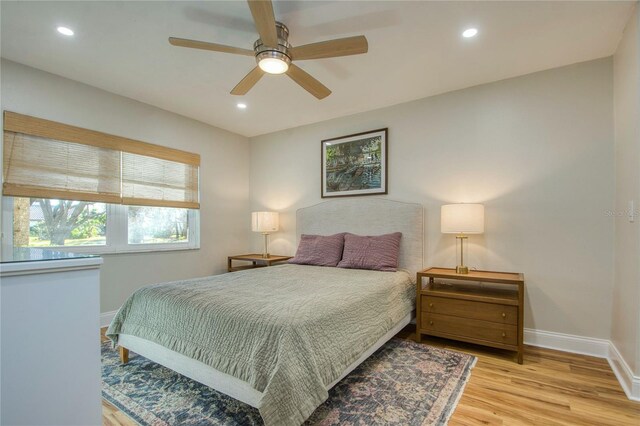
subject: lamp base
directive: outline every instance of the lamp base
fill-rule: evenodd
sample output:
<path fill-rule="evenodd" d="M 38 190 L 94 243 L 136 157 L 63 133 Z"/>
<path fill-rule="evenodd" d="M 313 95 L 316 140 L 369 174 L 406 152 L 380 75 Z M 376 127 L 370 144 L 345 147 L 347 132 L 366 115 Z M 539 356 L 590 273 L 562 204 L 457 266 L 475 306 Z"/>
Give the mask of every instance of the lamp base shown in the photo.
<path fill-rule="evenodd" d="M 467 236 L 463 234 L 458 234 L 455 238 L 460 240 L 460 265 L 456 266 L 456 273 L 459 274 L 468 274 L 469 270 L 467 266 L 464 266 L 464 241 L 467 240 Z"/>
<path fill-rule="evenodd" d="M 459 274 L 468 274 L 469 272 L 469 270 L 467 266 L 456 266 L 456 273 Z"/>
<path fill-rule="evenodd" d="M 264 259 L 268 259 L 270 255 L 269 256 L 268 249 L 268 238 L 269 234 L 265 232 L 263 233 L 264 239 L 264 247 L 262 256 Z"/>

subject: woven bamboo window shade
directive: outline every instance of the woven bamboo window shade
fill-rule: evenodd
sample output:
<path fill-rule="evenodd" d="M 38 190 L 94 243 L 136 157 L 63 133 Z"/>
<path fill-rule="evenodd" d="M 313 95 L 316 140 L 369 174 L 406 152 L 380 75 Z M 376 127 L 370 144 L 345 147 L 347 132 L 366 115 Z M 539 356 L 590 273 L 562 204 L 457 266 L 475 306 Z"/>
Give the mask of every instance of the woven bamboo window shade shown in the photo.
<path fill-rule="evenodd" d="M 200 156 L 195 154 L 28 116 L 6 111 L 4 115 L 3 195 L 42 198 L 51 198 L 123 204 L 166 207 L 199 208 L 199 176 Z"/>

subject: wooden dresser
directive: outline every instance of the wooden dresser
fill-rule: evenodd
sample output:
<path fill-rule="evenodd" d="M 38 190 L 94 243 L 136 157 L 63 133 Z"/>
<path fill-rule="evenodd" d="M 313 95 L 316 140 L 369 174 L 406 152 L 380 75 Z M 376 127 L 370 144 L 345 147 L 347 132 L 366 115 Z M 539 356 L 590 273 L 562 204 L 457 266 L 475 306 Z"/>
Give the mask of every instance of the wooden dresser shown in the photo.
<path fill-rule="evenodd" d="M 455 269 L 443 268 L 430 268 L 417 273 L 416 296 L 416 310 L 417 338 L 420 343 L 423 334 L 453 339 L 517 352 L 518 363 L 522 364 L 523 358 L 524 276 L 520 273 L 510 273 L 487 271 L 471 271 L 467 274 L 456 274 Z M 424 277 L 429 280 L 423 282 Z"/>

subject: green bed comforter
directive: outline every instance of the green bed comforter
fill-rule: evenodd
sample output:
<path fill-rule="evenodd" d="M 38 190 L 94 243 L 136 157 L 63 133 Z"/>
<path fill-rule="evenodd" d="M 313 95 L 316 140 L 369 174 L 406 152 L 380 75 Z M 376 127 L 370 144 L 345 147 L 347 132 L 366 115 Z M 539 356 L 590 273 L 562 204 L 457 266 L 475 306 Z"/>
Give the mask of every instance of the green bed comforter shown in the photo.
<path fill-rule="evenodd" d="M 177 282 L 152 285 L 139 289 L 122 305 L 106 334 L 115 344 L 120 333 L 133 335 L 159 344 L 249 383 L 264 395 L 258 409 L 266 425 L 300 425 L 328 396 L 326 386 L 335 381 L 347 367 L 413 309 L 415 293 L 407 272 L 383 272 L 297 265 L 281 265 Z"/>

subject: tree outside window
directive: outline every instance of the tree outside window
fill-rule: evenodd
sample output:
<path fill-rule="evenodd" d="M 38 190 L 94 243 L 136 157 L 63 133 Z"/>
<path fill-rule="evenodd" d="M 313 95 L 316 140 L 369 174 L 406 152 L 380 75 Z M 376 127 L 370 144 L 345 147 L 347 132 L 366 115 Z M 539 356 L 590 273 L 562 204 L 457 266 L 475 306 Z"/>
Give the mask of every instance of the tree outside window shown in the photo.
<path fill-rule="evenodd" d="M 101 203 L 35 198 L 24 198 L 14 197 L 14 246 L 29 247 L 62 246 L 101 245 L 106 244 L 106 205 Z"/>

